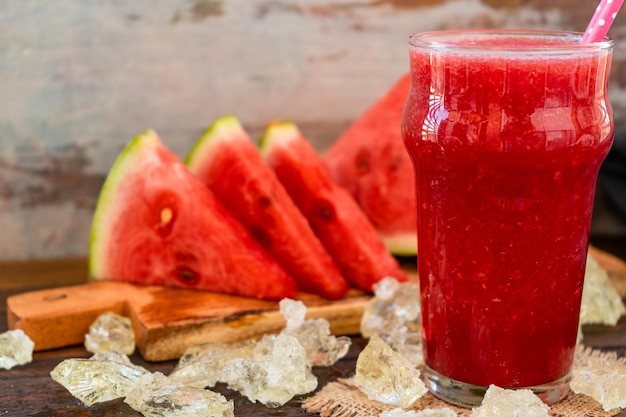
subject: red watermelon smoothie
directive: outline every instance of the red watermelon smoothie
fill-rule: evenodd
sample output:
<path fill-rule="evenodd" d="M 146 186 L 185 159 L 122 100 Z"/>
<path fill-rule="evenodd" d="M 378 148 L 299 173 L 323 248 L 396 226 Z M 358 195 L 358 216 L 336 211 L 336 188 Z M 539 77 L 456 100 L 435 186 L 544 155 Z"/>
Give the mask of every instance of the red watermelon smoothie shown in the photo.
<path fill-rule="evenodd" d="M 505 388 L 531 388 L 547 403 L 555 402 L 567 395 L 576 339 L 596 177 L 613 139 L 613 116 L 606 92 L 613 44 L 610 40 L 581 47 L 579 34 L 548 32 L 481 32 L 434 32 L 415 35 L 410 40 L 411 87 L 402 122 L 404 142 L 413 161 L 416 179 L 419 260 L 425 367 L 424 375 L 432 392 L 447 401 L 466 406 L 478 405 L 490 383 Z"/>

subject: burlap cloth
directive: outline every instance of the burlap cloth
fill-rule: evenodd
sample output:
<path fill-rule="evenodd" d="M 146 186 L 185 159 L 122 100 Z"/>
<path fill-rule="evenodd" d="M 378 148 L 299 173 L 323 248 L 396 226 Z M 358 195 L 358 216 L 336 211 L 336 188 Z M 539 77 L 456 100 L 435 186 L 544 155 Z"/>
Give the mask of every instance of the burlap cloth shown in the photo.
<path fill-rule="evenodd" d="M 317 413 L 324 417 L 343 417 L 376 416 L 387 410 L 397 408 L 370 399 L 355 386 L 351 379 L 339 379 L 335 382 L 329 383 L 313 396 L 305 400 L 301 406 L 310 413 Z M 550 407 L 550 415 L 554 417 L 613 417 L 620 413 L 620 409 L 605 412 L 600 404 L 588 396 L 571 392 L 565 399 Z M 442 401 L 428 392 L 409 409 L 417 411 L 429 408 L 449 408 L 455 411 L 459 417 L 468 417 L 472 414 L 470 409 L 461 408 Z M 578 363 L 586 363 L 590 357 L 601 357 L 608 361 L 614 361 L 618 365 L 626 363 L 626 358 L 619 358 L 613 353 L 607 353 L 580 346 L 576 351 L 574 367 Z"/>

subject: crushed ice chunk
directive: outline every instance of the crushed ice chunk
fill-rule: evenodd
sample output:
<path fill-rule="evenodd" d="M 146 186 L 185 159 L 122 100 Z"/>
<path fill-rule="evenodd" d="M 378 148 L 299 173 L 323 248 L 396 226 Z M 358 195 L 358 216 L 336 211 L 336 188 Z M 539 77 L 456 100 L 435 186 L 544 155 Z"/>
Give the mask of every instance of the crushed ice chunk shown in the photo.
<path fill-rule="evenodd" d="M 10 369 L 17 366 L 32 362 L 32 356 L 34 348 L 34 342 L 20 329 L 10 330 L 0 334 L 0 369 Z"/>
<path fill-rule="evenodd" d="M 572 379 L 570 383 L 570 387 L 574 393 L 588 395 L 600 403 L 604 411 L 610 411 L 619 408 L 626 408 L 626 363 L 620 362 L 613 359 L 608 354 L 605 356 L 577 355 L 572 373 Z"/>
<path fill-rule="evenodd" d="M 280 309 L 287 321 L 286 327 L 280 333 L 296 338 L 305 351 L 310 366 L 329 366 L 333 364 L 347 353 L 351 342 L 349 337 L 342 337 L 336 338 L 330 334 L 328 321 L 324 319 L 305 320 L 306 308 L 302 302 L 291 300 L 283 300 L 280 304 Z M 255 348 L 258 355 L 262 347 L 257 347 L 252 339 L 238 344 L 208 343 L 192 347 L 185 352 L 170 377 L 199 388 L 214 386 L 218 382 L 225 382 L 226 378 L 223 372 L 227 363 L 234 359 L 252 359 Z"/>
<path fill-rule="evenodd" d="M 187 386 L 158 372 L 142 375 L 136 386 L 129 392 L 124 401 L 135 410 L 147 417 L 203 417 L 207 416 L 216 417 L 234 417 L 234 403 L 218 393 L 200 388 Z"/>
<path fill-rule="evenodd" d="M 369 338 L 376 334 L 399 353 L 404 355 L 416 366 L 423 364 L 421 337 L 421 313 L 419 301 L 419 284 L 412 282 L 399 283 L 396 279 L 388 277 L 378 282 L 374 287 L 375 296 L 366 304 L 361 321 L 360 330 L 363 337 Z"/>
<path fill-rule="evenodd" d="M 97 319 L 89 326 L 89 333 L 85 335 L 85 340 L 84 345 L 87 351 L 94 353 L 108 351 L 119 351 L 131 356 L 135 349 L 135 336 L 130 319 L 112 312 L 105 312 L 97 317 Z"/>
<path fill-rule="evenodd" d="M 405 410 L 401 408 L 395 408 L 391 410 L 384 411 L 379 417 L 457 417 L 457 413 L 452 410 L 448 408 L 432 409 L 426 409 L 417 411 L 413 410 Z"/>
<path fill-rule="evenodd" d="M 443 408 L 439 409 L 427 409 L 418 411 L 415 417 L 457 417 L 457 413 L 451 409 L 447 408 Z M 392 417 L 391 415 L 387 417 Z"/>
<path fill-rule="evenodd" d="M 223 380 L 222 371 L 227 363 L 231 360 L 237 358 L 251 358 L 256 341 L 250 340 L 244 342 L 231 344 L 214 342 L 193 346 L 188 349 L 180 359 L 175 369 L 169 376 L 188 385 L 199 388 L 212 387 L 217 383 Z"/>
<path fill-rule="evenodd" d="M 490 385 L 486 392 L 482 402 L 480 406 L 473 409 L 471 417 L 549 417 L 549 407 L 536 395 L 531 390 L 525 389 L 514 390 L 501 388 L 494 385 Z"/>
<path fill-rule="evenodd" d="M 304 324 L 307 309 L 305 305 L 302 301 L 298 301 L 291 299 L 286 298 L 280 301 L 279 306 L 280 311 L 283 316 L 286 320 L 286 325 L 285 330 L 291 331 L 298 328 Z"/>
<path fill-rule="evenodd" d="M 219 382 L 227 383 L 230 388 L 238 391 L 252 401 L 257 401 L 270 407 L 279 407 L 295 396 L 309 393 L 317 387 L 317 380 L 311 370 L 311 366 L 330 366 L 346 354 L 351 342 L 349 337 L 335 337 L 330 334 L 328 321 L 324 319 L 305 320 L 306 306 L 300 301 L 286 299 L 280 302 L 280 310 L 288 323 L 278 336 L 267 335 L 257 342 L 251 340 L 238 344 L 211 343 L 195 346 L 187 350 L 169 377 L 189 385 L 200 388 L 213 386 Z"/>
<path fill-rule="evenodd" d="M 621 316 L 626 313 L 626 309 L 621 297 L 609 279 L 607 271 L 599 265 L 591 255 L 587 255 L 587 260 L 583 290 L 580 317 L 580 324 L 593 324 L 616 325 Z"/>
<path fill-rule="evenodd" d="M 396 352 L 378 336 L 374 335 L 370 339 L 367 345 L 359 355 L 357 359 L 354 382 L 357 387 L 370 398 L 384 403 L 406 408 L 410 406 L 427 392 L 426 386 L 420 378 L 420 371 L 413 366 L 404 356 Z"/>
<path fill-rule="evenodd" d="M 73 396 L 89 406 L 99 402 L 107 401 L 126 396 L 138 382 L 140 377 L 148 372 L 145 368 L 132 364 L 128 357 L 120 352 L 98 352 L 88 359 L 81 358 L 64 360 L 53 369 L 50 374 L 53 380 L 65 387 Z"/>
<path fill-rule="evenodd" d="M 236 358 L 227 362 L 222 372 L 223 376 L 223 382 L 227 383 L 229 388 L 238 391 L 252 401 L 256 401 L 273 408 L 281 406 L 297 395 L 309 393 L 317 387 L 317 379 L 312 372 L 305 350 L 295 337 L 285 334 L 280 334 L 276 336 L 265 336 L 254 346 L 252 358 Z"/>
<path fill-rule="evenodd" d="M 305 320 L 306 308 L 303 302 L 290 299 L 283 299 L 279 304 L 280 310 L 287 322 L 286 326 L 281 333 L 296 337 L 305 350 L 311 366 L 331 366 L 347 354 L 351 343 L 351 338 L 344 336 L 336 337 L 331 334 L 328 320 L 322 318 Z"/>

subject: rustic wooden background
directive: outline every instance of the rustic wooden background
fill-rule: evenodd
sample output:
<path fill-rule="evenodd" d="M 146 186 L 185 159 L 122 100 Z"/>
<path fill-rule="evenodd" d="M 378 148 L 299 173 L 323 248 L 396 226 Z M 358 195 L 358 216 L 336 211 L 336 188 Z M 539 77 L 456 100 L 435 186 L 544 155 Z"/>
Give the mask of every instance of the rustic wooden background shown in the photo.
<path fill-rule="evenodd" d="M 124 144 L 147 127 L 155 128 L 173 151 L 183 157 L 203 129 L 217 117 L 234 112 L 255 137 L 267 120 L 294 119 L 320 150 L 325 149 L 347 125 L 408 68 L 406 40 L 411 33 L 428 30 L 475 27 L 506 28 L 549 28 L 583 31 L 598 2 L 594 0 L 161 0 L 0 0 L 0 260 L 85 256 L 93 208 L 105 175 Z M 617 123 L 626 120 L 626 21 L 622 12 L 610 34 L 616 39 L 611 91 Z"/>

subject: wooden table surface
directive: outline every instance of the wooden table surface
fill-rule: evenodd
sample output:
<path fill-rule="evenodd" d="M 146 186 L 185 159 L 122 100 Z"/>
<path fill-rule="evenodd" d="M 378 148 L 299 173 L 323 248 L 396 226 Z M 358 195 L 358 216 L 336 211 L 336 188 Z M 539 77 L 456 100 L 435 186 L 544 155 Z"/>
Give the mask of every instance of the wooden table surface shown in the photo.
<path fill-rule="evenodd" d="M 121 400 L 97 404 L 89 408 L 83 406 L 81 402 L 73 398 L 63 387 L 50 378 L 50 371 L 65 358 L 90 357 L 90 353 L 80 346 L 35 353 L 32 363 L 9 370 L 0 370 L 0 416 L 70 416 L 74 417 L 101 416 L 140 416 Z M 8 262 L 0 263 L 0 324 L 0 332 L 7 330 L 6 313 L 6 298 L 11 295 L 33 290 L 80 283 L 84 282 L 86 274 L 86 261 L 82 259 L 65 259 L 60 260 L 29 262 Z M 585 345 L 608 351 L 615 351 L 620 356 L 626 356 L 626 317 L 623 317 L 617 327 L 589 326 L 585 327 Z M 258 404 L 254 404 L 222 385 L 218 385 L 215 390 L 234 400 L 236 416 L 280 415 L 285 417 L 310 415 L 300 408 L 300 398 L 296 398 L 280 408 L 270 409 Z M 319 380 L 318 388 L 341 377 L 349 377 L 354 373 L 356 357 L 367 342 L 355 334 L 349 354 L 332 367 L 313 369 Z M 174 368 L 176 361 L 153 363 L 145 362 L 140 355 L 136 354 L 131 357 L 133 363 L 143 366 L 152 371 L 159 371 L 167 374 Z M 626 417 L 626 412 L 622 411 L 618 416 Z M 626 255 L 620 254 L 623 260 Z"/>

